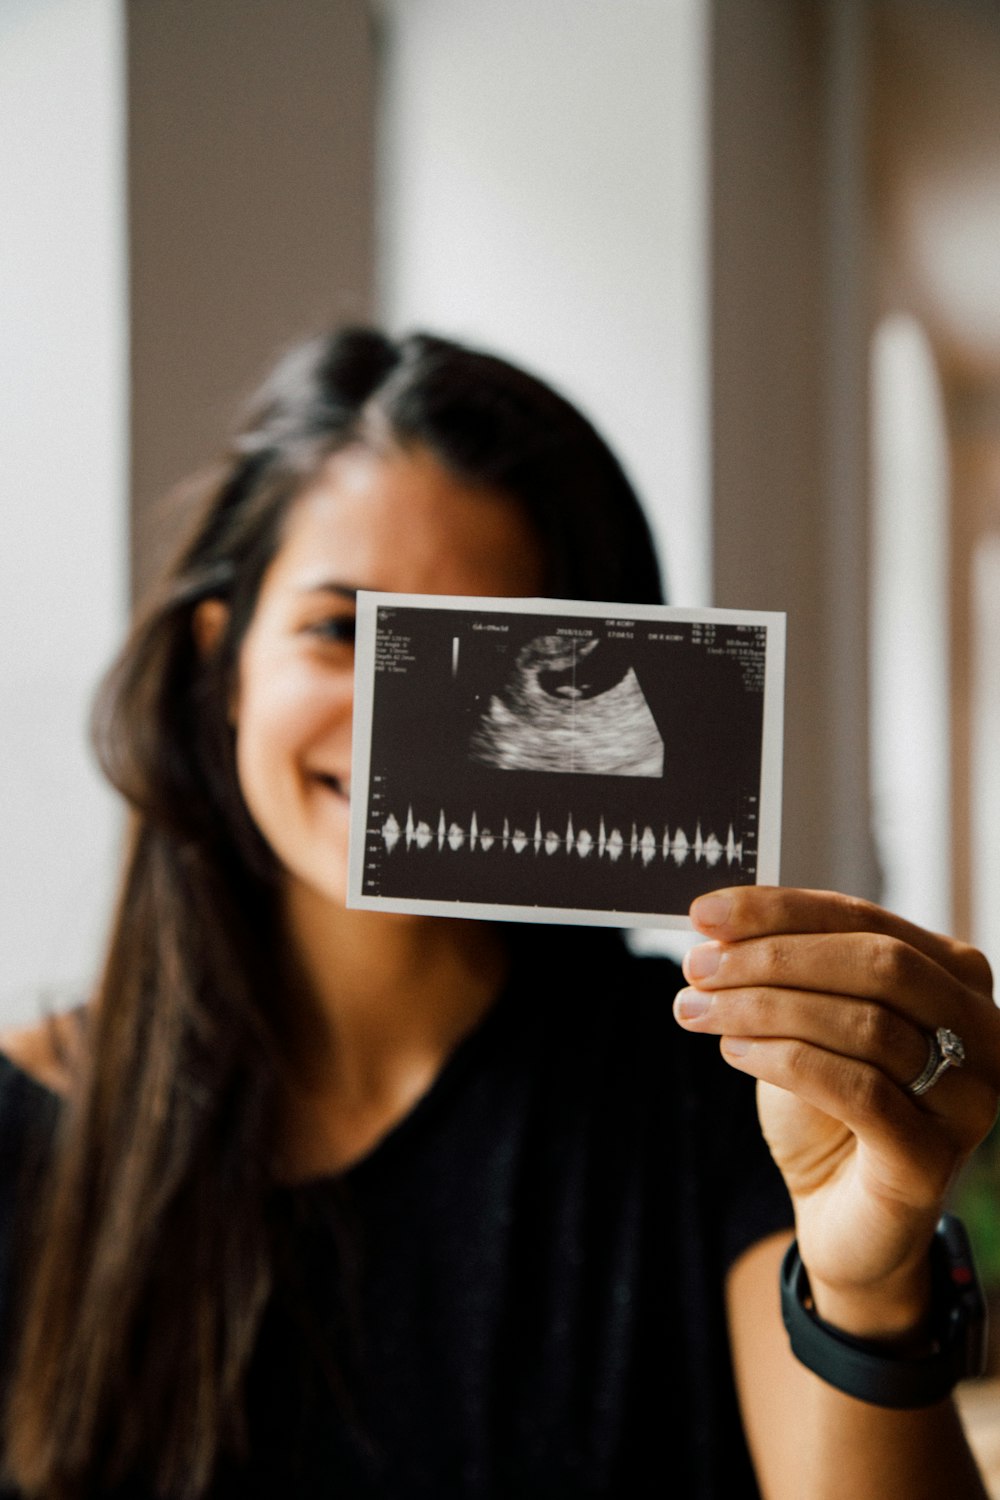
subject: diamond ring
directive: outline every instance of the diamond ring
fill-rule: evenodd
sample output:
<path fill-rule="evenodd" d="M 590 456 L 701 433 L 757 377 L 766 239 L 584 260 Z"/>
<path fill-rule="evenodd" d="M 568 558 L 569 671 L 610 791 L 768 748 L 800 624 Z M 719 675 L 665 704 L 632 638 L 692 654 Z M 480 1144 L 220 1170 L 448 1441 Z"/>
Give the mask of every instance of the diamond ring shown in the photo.
<path fill-rule="evenodd" d="M 949 1068 L 963 1066 L 966 1059 L 965 1045 L 957 1033 L 947 1027 L 940 1027 L 932 1034 L 928 1034 L 928 1056 L 922 1071 L 907 1086 L 909 1092 L 915 1096 L 921 1096 L 931 1089 Z"/>

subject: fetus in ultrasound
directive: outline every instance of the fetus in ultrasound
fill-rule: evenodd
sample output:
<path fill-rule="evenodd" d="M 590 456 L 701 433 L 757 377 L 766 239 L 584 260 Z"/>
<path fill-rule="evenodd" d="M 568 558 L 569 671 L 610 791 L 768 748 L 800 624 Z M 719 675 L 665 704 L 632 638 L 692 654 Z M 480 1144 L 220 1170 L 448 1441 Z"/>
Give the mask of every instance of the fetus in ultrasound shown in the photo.
<path fill-rule="evenodd" d="M 470 739 L 470 758 L 500 769 L 645 777 L 663 777 L 664 744 L 633 667 L 595 638 L 549 635 L 534 638 L 518 654 L 511 676 L 500 694 L 493 694 Z"/>

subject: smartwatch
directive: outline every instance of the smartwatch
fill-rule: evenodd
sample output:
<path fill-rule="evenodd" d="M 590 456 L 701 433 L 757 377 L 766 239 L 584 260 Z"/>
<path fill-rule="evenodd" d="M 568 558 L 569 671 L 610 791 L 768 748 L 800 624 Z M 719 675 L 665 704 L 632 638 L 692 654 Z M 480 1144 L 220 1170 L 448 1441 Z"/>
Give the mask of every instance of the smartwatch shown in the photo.
<path fill-rule="evenodd" d="M 986 1358 L 986 1306 L 963 1223 L 947 1213 L 939 1221 L 931 1248 L 932 1302 L 927 1351 L 919 1355 L 893 1355 L 884 1344 L 856 1338 L 822 1321 L 811 1307 L 809 1280 L 794 1240 L 784 1258 L 780 1275 L 782 1316 L 796 1358 L 827 1383 L 860 1400 L 887 1408 L 912 1409 L 933 1405 L 948 1396 L 959 1380 L 984 1373 Z"/>

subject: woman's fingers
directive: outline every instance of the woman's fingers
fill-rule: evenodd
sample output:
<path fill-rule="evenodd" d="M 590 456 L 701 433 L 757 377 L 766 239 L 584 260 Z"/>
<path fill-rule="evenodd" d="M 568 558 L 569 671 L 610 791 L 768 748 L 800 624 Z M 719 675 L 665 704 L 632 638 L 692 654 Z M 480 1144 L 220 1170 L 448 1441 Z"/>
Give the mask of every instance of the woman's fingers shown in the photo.
<path fill-rule="evenodd" d="M 973 1144 L 990 1128 L 1000 1090 L 1000 1014 L 992 1001 L 989 965 L 975 949 L 919 928 L 871 904 L 831 893 L 739 886 L 700 898 L 692 906 L 692 920 L 711 939 L 688 952 L 683 967 L 691 987 L 676 997 L 675 1014 L 684 1027 L 720 1035 L 728 1060 L 764 1081 L 779 1084 L 849 1125 L 850 1098 L 883 1098 L 882 1089 L 889 1089 L 904 1117 L 940 1122 L 956 1145 Z M 957 1033 L 965 1047 L 963 1066 L 948 1068 L 919 1100 L 908 1089 L 928 1063 L 932 1041 L 940 1027 Z M 849 1095 L 839 1108 L 830 1094 L 825 1105 L 808 1091 L 817 1076 L 829 1084 L 841 1079 Z"/>
<path fill-rule="evenodd" d="M 714 990 L 753 985 L 782 985 L 821 994 L 831 993 L 876 1001 L 898 1009 L 919 1026 L 932 1029 L 952 1022 L 969 1003 L 969 987 L 931 957 L 896 938 L 879 933 L 850 932 L 833 934 L 781 933 L 729 943 L 710 941 L 693 949 L 685 956 L 684 971 L 689 981 L 702 989 Z"/>
<path fill-rule="evenodd" d="M 708 992 L 692 988 L 679 991 L 673 1006 L 677 1020 L 691 1028 L 722 1036 L 763 1039 L 797 1039 L 845 1057 L 857 1057 L 873 1065 L 901 1087 L 919 1074 L 927 1059 L 927 1039 L 921 1029 L 885 1006 L 844 996 L 826 997 L 794 989 L 744 987 Z"/>
<path fill-rule="evenodd" d="M 958 1083 L 977 1079 L 995 1099 L 1000 1087 L 1000 1015 L 991 997 L 989 965 L 977 950 L 914 926 L 870 904 L 829 893 L 740 886 L 701 898 L 692 906 L 692 919 L 713 938 L 690 951 L 684 961 L 685 976 L 700 994 L 715 997 L 699 1022 L 694 1020 L 689 999 L 679 1001 L 678 1020 L 721 1035 L 799 1039 L 873 1066 L 903 1089 L 924 1069 L 931 1039 L 942 1026 L 956 1033 L 965 1045 L 965 1066 L 948 1070 L 923 1099 L 923 1108 L 946 1114 L 958 1095 Z M 971 1113 L 979 1117 L 979 1089 Z"/>
<path fill-rule="evenodd" d="M 692 923 L 710 940 L 689 952 L 683 964 L 690 986 L 675 999 L 675 1014 L 685 1029 L 717 1034 L 728 1064 L 759 1080 L 758 1103 L 764 1133 L 795 1202 L 799 1239 L 814 1283 L 871 1289 L 906 1262 L 914 1244 L 924 1245 L 954 1173 L 992 1124 L 1000 1091 L 1000 1014 L 992 1003 L 990 966 L 974 949 L 916 927 L 866 902 L 822 892 L 739 886 L 700 898 L 692 906 Z M 909 1086 L 938 1055 L 929 1048 L 941 1028 L 955 1032 L 966 1048 L 962 1067 L 950 1066 L 917 1098 Z"/>
<path fill-rule="evenodd" d="M 821 1100 L 812 1090 L 815 1077 L 845 1085 L 848 1101 L 857 1095 L 872 1099 L 878 1081 L 891 1087 L 905 1104 L 902 1119 L 912 1122 L 916 1114 L 947 1119 L 951 1136 L 962 1144 L 977 1142 L 990 1126 L 996 1106 L 997 1088 L 976 1068 L 949 1069 L 919 1103 L 906 1087 L 919 1075 L 929 1058 L 927 1032 L 888 1006 L 843 995 L 825 995 L 776 987 L 749 987 L 713 991 L 682 989 L 674 1000 L 675 1017 L 687 1029 L 724 1037 L 723 1051 L 728 1060 L 759 1078 L 789 1089 L 850 1125 L 851 1121 L 828 1091 Z M 976 1051 L 979 1038 L 966 1024 L 967 1045 Z"/>
<path fill-rule="evenodd" d="M 833 934 L 862 933 L 889 938 L 906 948 L 921 953 L 973 990 L 989 995 L 992 990 L 992 975 L 986 958 L 974 948 L 949 937 L 927 931 L 864 900 L 835 893 L 776 887 L 741 886 L 713 892 L 694 901 L 690 915 L 696 929 L 725 943 L 740 942 L 750 938 L 781 934 Z"/>
<path fill-rule="evenodd" d="M 831 1147 L 824 1135 L 822 1151 L 783 1148 L 781 1141 L 771 1143 L 794 1196 L 806 1196 L 838 1174 L 851 1137 L 864 1147 L 870 1185 L 882 1200 L 906 1203 L 909 1208 L 925 1208 L 940 1202 L 953 1179 L 957 1166 L 978 1139 L 978 1122 L 965 1107 L 962 1122 L 949 1121 L 949 1127 L 919 1108 L 916 1100 L 889 1080 L 878 1068 L 795 1039 L 725 1038 L 721 1047 L 729 1063 L 766 1084 L 772 1084 L 845 1127 L 851 1136 Z"/>

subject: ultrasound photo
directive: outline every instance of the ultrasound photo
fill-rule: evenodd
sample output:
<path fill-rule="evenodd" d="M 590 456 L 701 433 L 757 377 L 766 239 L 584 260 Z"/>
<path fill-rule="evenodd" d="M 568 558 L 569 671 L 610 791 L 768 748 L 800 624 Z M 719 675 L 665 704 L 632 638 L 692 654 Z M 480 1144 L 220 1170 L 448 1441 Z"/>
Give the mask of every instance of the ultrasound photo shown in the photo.
<path fill-rule="evenodd" d="M 602 658 L 598 640 L 548 635 L 532 639 L 518 653 L 513 672 L 502 693 L 493 696 L 470 740 L 473 758 L 502 769 L 529 770 L 587 774 L 662 776 L 664 744 L 632 666 L 617 681 L 609 680 L 607 652 Z"/>
<path fill-rule="evenodd" d="M 784 636 L 784 615 L 529 599 L 481 599 L 361 593 L 358 599 L 349 905 L 373 909 L 624 926 L 689 926 L 686 911 L 693 897 L 718 886 L 778 880 Z"/>

